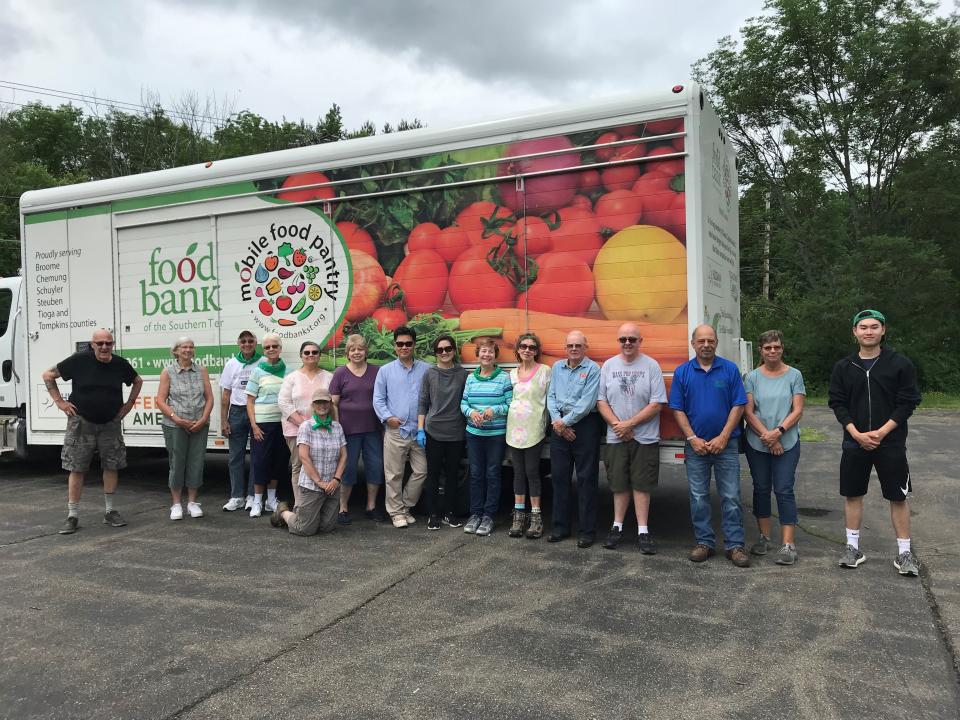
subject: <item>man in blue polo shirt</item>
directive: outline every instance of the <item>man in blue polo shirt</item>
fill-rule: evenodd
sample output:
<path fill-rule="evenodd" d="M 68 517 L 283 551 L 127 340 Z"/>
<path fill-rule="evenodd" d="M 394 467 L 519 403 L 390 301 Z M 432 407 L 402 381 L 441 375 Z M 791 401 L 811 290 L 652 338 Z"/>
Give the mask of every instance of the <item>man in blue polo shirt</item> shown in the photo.
<path fill-rule="evenodd" d="M 671 388 L 669 406 L 686 438 L 685 459 L 692 519 L 697 543 L 688 557 L 692 562 L 703 562 L 715 553 L 716 536 L 711 523 L 710 489 L 710 473 L 712 468 L 722 503 L 722 526 L 727 557 L 738 567 L 749 567 L 750 559 L 744 549 L 744 533 L 740 500 L 740 470 L 737 442 L 740 432 L 739 425 L 747 399 L 743 383 L 737 365 L 716 355 L 717 335 L 711 325 L 701 325 L 694 329 L 691 344 L 697 356 L 675 369 Z"/>

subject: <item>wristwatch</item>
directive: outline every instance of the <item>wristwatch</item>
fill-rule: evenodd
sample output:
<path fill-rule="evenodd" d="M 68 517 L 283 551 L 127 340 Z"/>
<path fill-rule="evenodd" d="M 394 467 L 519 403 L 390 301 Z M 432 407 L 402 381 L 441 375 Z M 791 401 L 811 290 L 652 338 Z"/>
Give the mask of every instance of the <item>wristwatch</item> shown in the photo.
<path fill-rule="evenodd" d="M 782 425 L 779 425 L 775 428 L 782 434 L 780 435 L 784 435 L 786 432 L 786 431 Z"/>
<path fill-rule="evenodd" d="M 332 480 L 334 480 L 338 482 L 338 483 L 342 483 L 341 477 L 333 476 Z"/>

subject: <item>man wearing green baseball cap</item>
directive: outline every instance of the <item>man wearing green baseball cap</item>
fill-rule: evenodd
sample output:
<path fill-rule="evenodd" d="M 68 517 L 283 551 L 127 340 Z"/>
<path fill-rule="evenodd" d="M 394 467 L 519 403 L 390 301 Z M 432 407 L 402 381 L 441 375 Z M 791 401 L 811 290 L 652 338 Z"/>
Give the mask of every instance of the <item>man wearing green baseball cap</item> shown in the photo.
<path fill-rule="evenodd" d="M 863 502 L 872 469 L 876 470 L 883 495 L 890 503 L 891 518 L 897 537 L 898 549 L 894 564 L 901 575 L 913 577 L 918 576 L 918 564 L 911 550 L 909 509 L 905 500 L 913 493 L 906 455 L 907 421 L 921 400 L 914 366 L 908 358 L 882 345 L 886 329 L 886 317 L 876 309 L 865 309 L 852 317 L 853 334 L 858 346 L 857 351 L 836 363 L 833 369 L 829 389 L 829 405 L 844 429 L 840 475 L 840 492 L 845 498 L 846 545 L 838 562 L 841 567 L 854 569 L 867 559 L 859 547 L 859 534 L 863 512 Z"/>

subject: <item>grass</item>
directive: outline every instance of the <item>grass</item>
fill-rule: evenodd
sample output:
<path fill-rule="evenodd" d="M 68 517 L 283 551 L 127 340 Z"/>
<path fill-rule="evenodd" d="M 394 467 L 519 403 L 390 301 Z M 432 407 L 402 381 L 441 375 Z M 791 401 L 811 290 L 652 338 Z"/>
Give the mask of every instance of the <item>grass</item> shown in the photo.
<path fill-rule="evenodd" d="M 813 428 L 805 427 L 801 426 L 800 431 L 800 438 L 801 442 L 822 442 L 827 439 L 827 434 L 820 430 Z"/>
<path fill-rule="evenodd" d="M 960 410 L 960 394 L 932 391 L 922 393 L 923 399 L 917 411 L 928 410 Z M 827 406 L 827 399 L 826 395 L 810 395 L 805 399 L 805 404 L 811 406 Z"/>

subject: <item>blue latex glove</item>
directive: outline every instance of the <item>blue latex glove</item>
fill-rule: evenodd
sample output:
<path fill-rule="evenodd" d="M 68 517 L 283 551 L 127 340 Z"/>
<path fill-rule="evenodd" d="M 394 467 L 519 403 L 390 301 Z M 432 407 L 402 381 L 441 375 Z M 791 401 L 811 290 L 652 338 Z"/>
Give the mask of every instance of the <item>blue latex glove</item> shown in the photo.
<path fill-rule="evenodd" d="M 421 448 L 425 448 L 426 442 L 426 432 L 422 429 L 418 429 L 416 439 Z"/>

